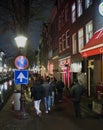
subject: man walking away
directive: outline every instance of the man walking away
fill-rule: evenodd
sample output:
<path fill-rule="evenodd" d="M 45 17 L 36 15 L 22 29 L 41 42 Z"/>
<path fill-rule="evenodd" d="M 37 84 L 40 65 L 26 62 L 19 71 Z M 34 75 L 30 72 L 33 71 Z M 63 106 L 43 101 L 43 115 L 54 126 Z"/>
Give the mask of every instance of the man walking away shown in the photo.
<path fill-rule="evenodd" d="M 40 107 L 41 100 L 43 96 L 43 88 L 41 84 L 40 83 L 40 82 L 36 76 L 34 83 L 33 84 L 31 96 L 31 99 L 33 96 L 34 102 L 34 109 L 36 110 L 36 114 L 39 116 L 41 116 L 41 112 Z"/>
<path fill-rule="evenodd" d="M 64 85 L 64 81 L 63 83 L 62 78 L 60 78 L 59 82 L 58 80 L 56 86 L 58 94 L 58 98 L 59 102 L 62 102 L 63 91 Z"/>
<path fill-rule="evenodd" d="M 49 113 L 47 112 L 50 111 L 50 97 L 51 93 L 50 84 L 48 83 L 48 79 L 46 79 L 42 85 L 43 87 L 43 91 L 44 99 L 45 113 Z"/>
<path fill-rule="evenodd" d="M 70 92 L 73 104 L 74 104 L 75 116 L 77 117 L 81 117 L 81 113 L 80 106 L 81 96 L 83 95 L 84 91 L 84 87 L 79 83 L 77 79 L 75 79 L 74 82 L 74 84 L 71 89 Z"/>
<path fill-rule="evenodd" d="M 50 84 L 49 82 L 51 90 L 52 91 L 51 94 L 50 99 L 51 97 L 51 107 L 55 106 L 54 105 L 56 92 L 56 81 L 54 77 L 53 76 L 50 80 Z"/>

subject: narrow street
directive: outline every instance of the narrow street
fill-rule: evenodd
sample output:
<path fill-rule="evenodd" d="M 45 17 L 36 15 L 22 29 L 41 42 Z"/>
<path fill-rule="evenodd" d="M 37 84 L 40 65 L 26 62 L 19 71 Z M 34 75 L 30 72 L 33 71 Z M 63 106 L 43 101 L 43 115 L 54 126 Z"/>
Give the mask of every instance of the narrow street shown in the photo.
<path fill-rule="evenodd" d="M 32 102 L 27 102 L 26 106 L 26 110 L 29 115 L 29 118 L 24 120 L 19 120 L 17 116 L 17 112 L 13 111 L 11 106 L 12 96 L 5 106 L 0 112 L 0 130 L 58 130 L 95 130 L 102 130 L 103 128 L 103 119 L 101 119 L 95 118 L 86 113 L 82 112 L 83 117 L 79 119 L 80 118 L 75 118 L 71 101 L 70 101 L 65 97 L 63 98 L 63 102 L 61 103 L 57 103 L 55 107 L 47 114 L 44 113 L 44 109 L 42 105 L 42 112 L 43 112 L 41 117 L 37 117 L 34 112 L 33 107 L 33 106 Z"/>

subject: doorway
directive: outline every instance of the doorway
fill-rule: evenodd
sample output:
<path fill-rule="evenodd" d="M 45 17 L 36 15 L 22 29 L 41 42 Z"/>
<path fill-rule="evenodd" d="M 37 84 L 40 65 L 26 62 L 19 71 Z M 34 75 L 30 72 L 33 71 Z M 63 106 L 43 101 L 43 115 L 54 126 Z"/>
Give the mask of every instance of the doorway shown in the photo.
<path fill-rule="evenodd" d="M 88 96 L 92 96 L 94 93 L 94 60 L 89 60 L 88 63 Z"/>

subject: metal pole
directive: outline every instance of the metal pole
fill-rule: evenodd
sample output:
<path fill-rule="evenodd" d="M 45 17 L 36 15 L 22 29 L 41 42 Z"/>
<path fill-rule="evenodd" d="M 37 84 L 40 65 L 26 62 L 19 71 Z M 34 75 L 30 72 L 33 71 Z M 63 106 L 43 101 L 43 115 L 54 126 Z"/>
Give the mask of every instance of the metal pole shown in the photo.
<path fill-rule="evenodd" d="M 25 99 L 24 90 L 24 86 L 25 85 L 21 84 L 21 91 L 20 104 L 20 112 L 18 116 L 19 116 L 19 119 L 28 119 L 29 115 L 30 114 L 26 113 L 25 108 Z"/>
<path fill-rule="evenodd" d="M 21 107 L 20 105 L 20 111 L 23 113 L 25 113 L 25 99 L 24 92 L 24 88 L 22 87 L 24 87 L 21 83 L 21 94 L 20 103 Z"/>

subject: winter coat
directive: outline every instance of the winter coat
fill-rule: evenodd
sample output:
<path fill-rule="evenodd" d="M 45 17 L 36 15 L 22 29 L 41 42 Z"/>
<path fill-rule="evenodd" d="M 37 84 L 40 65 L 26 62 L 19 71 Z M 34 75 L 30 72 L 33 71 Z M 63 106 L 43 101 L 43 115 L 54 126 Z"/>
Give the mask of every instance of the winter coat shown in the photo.
<path fill-rule="evenodd" d="M 56 83 L 57 82 L 54 81 L 50 82 L 50 85 L 51 91 L 55 92 L 56 90 Z"/>
<path fill-rule="evenodd" d="M 42 84 L 43 88 L 43 96 L 45 97 L 49 97 L 47 96 L 51 95 L 52 91 L 50 87 L 50 84 L 47 82 L 45 82 Z"/>
<path fill-rule="evenodd" d="M 58 91 L 59 92 L 63 91 L 64 86 L 64 82 L 61 80 L 59 80 L 56 85 L 56 87 Z"/>
<path fill-rule="evenodd" d="M 82 94 L 83 96 L 84 91 L 84 87 L 78 83 L 77 83 L 73 85 L 70 91 L 71 97 L 72 97 L 72 101 L 79 102 L 81 98 Z"/>
<path fill-rule="evenodd" d="M 43 86 L 38 82 L 34 84 L 31 91 L 31 99 L 33 96 L 34 100 L 38 100 L 42 99 L 43 95 Z"/>

